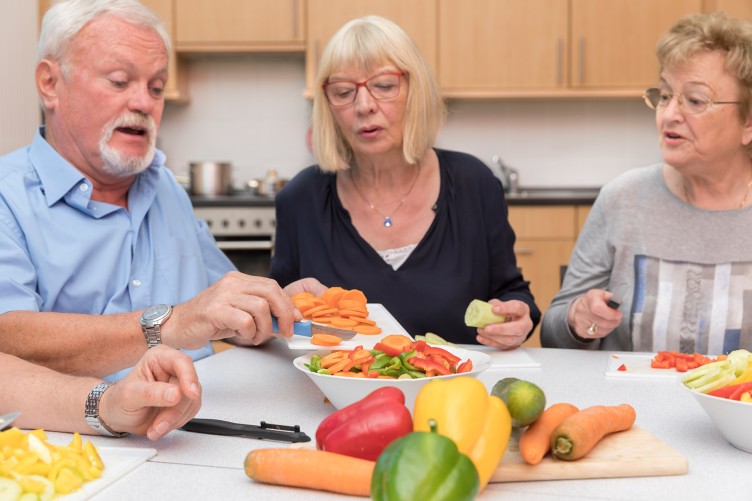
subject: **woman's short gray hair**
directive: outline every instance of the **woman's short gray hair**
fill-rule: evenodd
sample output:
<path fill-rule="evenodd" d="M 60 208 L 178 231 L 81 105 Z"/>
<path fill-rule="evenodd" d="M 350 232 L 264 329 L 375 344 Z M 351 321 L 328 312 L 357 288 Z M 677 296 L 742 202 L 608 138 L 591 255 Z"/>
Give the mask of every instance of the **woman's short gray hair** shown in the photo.
<path fill-rule="evenodd" d="M 44 59 L 51 59 L 60 63 L 63 74 L 68 77 L 70 69 L 66 57 L 66 53 L 71 41 L 80 31 L 86 25 L 100 15 L 108 14 L 116 16 L 137 25 L 152 29 L 161 37 L 169 54 L 171 45 L 169 36 L 160 18 L 137 0 L 64 0 L 56 3 L 48 10 L 43 19 L 37 53 L 37 63 Z"/>
<path fill-rule="evenodd" d="M 312 113 L 313 131 L 312 146 L 318 163 L 322 170 L 332 172 L 349 167 L 352 159 L 352 150 L 339 129 L 322 87 L 335 72 L 350 68 L 364 71 L 390 63 L 408 74 L 403 78 L 410 83 L 406 86 L 408 91 L 403 137 L 403 156 L 409 164 L 416 164 L 427 150 L 432 147 L 445 120 L 445 106 L 435 79 L 427 63 L 412 39 L 394 22 L 378 16 L 366 16 L 348 22 L 334 35 L 323 52 L 314 85 L 313 109 Z"/>
<path fill-rule="evenodd" d="M 668 67 L 687 62 L 695 55 L 702 52 L 719 52 L 725 55 L 725 70 L 736 79 L 739 85 L 739 114 L 743 124 L 752 117 L 752 21 L 735 18 L 721 12 L 704 14 L 690 14 L 678 20 L 659 41 L 656 52 L 661 71 Z M 747 149 L 752 155 L 752 143 Z"/>

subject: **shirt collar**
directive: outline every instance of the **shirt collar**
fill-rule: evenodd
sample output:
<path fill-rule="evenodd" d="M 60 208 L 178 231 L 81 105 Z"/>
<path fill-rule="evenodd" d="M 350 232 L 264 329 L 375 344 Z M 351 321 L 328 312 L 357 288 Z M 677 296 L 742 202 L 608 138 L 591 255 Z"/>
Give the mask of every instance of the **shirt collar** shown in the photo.
<path fill-rule="evenodd" d="M 91 187 L 91 182 L 77 169 L 60 155 L 44 138 L 44 126 L 40 126 L 36 132 L 30 150 L 30 158 L 40 180 L 48 206 L 53 205 L 83 183 L 89 185 L 88 196 L 90 199 Z M 163 152 L 156 150 L 150 167 L 137 176 L 129 191 L 129 197 L 136 191 L 148 198 L 153 198 L 159 178 L 159 168 L 164 166 L 166 158 Z"/>

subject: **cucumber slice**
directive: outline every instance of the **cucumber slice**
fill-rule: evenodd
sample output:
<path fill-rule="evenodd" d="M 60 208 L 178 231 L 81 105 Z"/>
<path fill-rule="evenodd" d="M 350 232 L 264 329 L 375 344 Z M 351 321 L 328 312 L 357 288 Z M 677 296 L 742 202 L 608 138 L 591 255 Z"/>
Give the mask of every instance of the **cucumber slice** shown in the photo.
<path fill-rule="evenodd" d="M 484 327 L 487 325 L 495 323 L 504 323 L 507 318 L 503 315 L 498 315 L 492 312 L 492 305 L 485 301 L 475 299 L 470 302 L 466 311 L 464 320 L 466 325 L 470 327 Z"/>

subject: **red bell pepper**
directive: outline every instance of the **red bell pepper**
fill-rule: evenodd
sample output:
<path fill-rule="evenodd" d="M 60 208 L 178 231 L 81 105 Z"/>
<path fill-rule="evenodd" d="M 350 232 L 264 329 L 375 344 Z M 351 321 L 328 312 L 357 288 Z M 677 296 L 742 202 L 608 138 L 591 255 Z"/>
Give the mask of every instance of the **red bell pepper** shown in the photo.
<path fill-rule="evenodd" d="M 331 414 L 321 422 L 316 432 L 317 449 L 375 461 L 381 453 L 392 441 L 413 431 L 413 424 L 410 412 L 404 404 L 405 400 L 403 392 L 396 387 L 382 387 L 372 392 L 362 399 Z"/>
<path fill-rule="evenodd" d="M 457 356 L 441 348 L 433 346 L 428 345 L 423 351 L 424 354 L 433 359 L 432 355 L 440 357 L 448 361 L 450 365 L 455 365 L 461 361 L 460 357 Z"/>
<path fill-rule="evenodd" d="M 392 357 L 397 356 L 402 353 L 402 350 L 396 347 L 391 346 L 381 342 L 377 342 L 372 349 L 380 351 Z"/>
<path fill-rule="evenodd" d="M 416 356 L 409 359 L 408 362 L 417 368 L 425 371 L 427 376 L 432 372 L 441 375 L 446 375 L 451 374 L 450 369 L 435 360 L 420 358 Z"/>
<path fill-rule="evenodd" d="M 457 366 L 457 373 L 464 373 L 472 371 L 473 367 L 472 361 L 473 360 L 469 359 Z"/>
<path fill-rule="evenodd" d="M 742 394 L 747 391 L 752 390 L 752 382 L 748 382 L 746 383 L 740 383 L 735 385 L 731 385 L 727 386 L 708 392 L 708 395 L 735 400 L 739 400 Z"/>

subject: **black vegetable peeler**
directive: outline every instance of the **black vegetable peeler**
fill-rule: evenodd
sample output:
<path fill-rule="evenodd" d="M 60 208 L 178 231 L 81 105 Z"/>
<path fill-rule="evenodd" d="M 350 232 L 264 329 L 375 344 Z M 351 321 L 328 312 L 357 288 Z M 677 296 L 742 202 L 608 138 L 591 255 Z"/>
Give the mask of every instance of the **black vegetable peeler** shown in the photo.
<path fill-rule="evenodd" d="M 310 442 L 311 438 L 301 431 L 299 425 L 290 426 L 273 424 L 261 421 L 260 426 L 235 423 L 227 421 L 214 419 L 203 419 L 193 418 L 179 429 L 191 432 L 230 436 L 242 436 L 250 438 L 296 443 L 297 442 Z"/>

